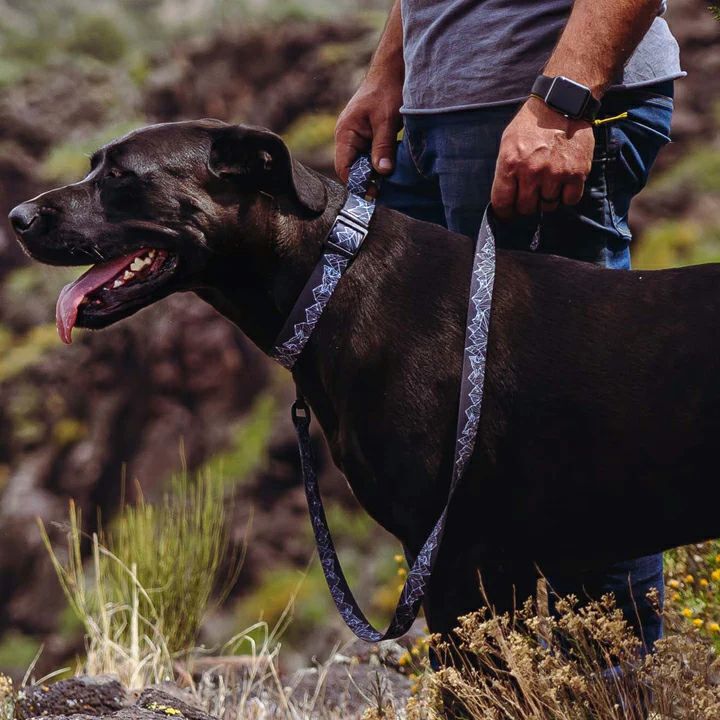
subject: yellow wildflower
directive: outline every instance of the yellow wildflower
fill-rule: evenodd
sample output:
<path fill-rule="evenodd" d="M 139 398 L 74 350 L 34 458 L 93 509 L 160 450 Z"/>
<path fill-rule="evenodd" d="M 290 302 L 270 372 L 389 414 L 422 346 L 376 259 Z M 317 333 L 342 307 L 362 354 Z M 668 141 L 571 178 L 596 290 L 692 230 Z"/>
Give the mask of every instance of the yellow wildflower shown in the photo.
<path fill-rule="evenodd" d="M 715 561 L 719 563 L 720 563 L 720 554 L 719 554 L 715 556 Z"/>
<path fill-rule="evenodd" d="M 680 600 L 681 597 L 680 593 L 674 592 L 671 597 L 672 601 L 676 601 Z"/>
<path fill-rule="evenodd" d="M 712 632 L 720 632 L 720 626 L 717 622 L 713 622 L 709 624 L 708 629 Z"/>
<path fill-rule="evenodd" d="M 699 583 L 701 587 L 707 587 L 709 584 L 708 580 L 704 578 L 700 579 Z"/>
<path fill-rule="evenodd" d="M 711 579 L 714 581 L 720 581 L 720 569 L 716 570 L 714 570 L 711 574 Z"/>
<path fill-rule="evenodd" d="M 694 583 L 694 579 L 693 575 L 689 574 L 685 576 L 684 581 L 685 583 L 690 584 Z"/>
<path fill-rule="evenodd" d="M 698 628 L 703 626 L 703 620 L 699 618 L 697 618 L 693 620 L 693 625 Z"/>
<path fill-rule="evenodd" d="M 693 615 L 693 611 L 691 608 L 685 607 L 681 612 L 681 613 L 684 617 L 689 618 Z"/>
<path fill-rule="evenodd" d="M 681 584 L 679 580 L 673 578 L 673 579 L 669 580 L 668 583 L 669 587 L 676 589 L 680 588 Z"/>

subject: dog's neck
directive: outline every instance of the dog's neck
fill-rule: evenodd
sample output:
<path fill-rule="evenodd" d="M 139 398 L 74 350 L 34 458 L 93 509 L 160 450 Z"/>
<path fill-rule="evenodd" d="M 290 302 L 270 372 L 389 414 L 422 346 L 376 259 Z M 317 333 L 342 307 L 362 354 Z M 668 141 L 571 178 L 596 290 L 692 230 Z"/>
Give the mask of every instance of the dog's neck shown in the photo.
<path fill-rule="evenodd" d="M 471 263 L 473 244 L 434 225 L 424 225 L 420 233 L 416 221 L 384 208 L 378 208 L 365 244 L 338 287 L 292 372 L 328 438 L 336 465 L 345 471 L 349 452 L 351 472 L 345 472 L 360 502 L 379 522 L 412 546 L 417 539 L 411 533 L 433 522 L 436 503 L 442 501 L 448 473 L 439 469 L 440 455 L 436 448 L 422 447 L 412 454 L 413 493 L 422 492 L 423 504 L 408 516 L 402 474 L 393 474 L 384 466 L 377 439 L 358 436 L 359 424 L 374 416 L 375 430 L 400 447 L 411 443 L 412 432 L 383 413 L 382 394 L 367 384 L 386 376 L 389 383 L 398 371 L 407 373 L 408 381 L 421 373 L 417 364 L 425 362 L 425 354 L 403 356 L 404 343 L 392 341 L 400 328 L 405 335 L 423 333 L 428 343 L 440 347 L 462 347 L 463 331 L 452 322 L 431 322 L 430 329 L 411 318 L 453 318 L 465 314 L 468 290 L 451 279 L 464 274 L 457 266 Z M 328 206 L 320 216 L 308 218 L 295 213 L 259 212 L 251 228 L 242 229 L 242 241 L 255 249 L 218 262 L 207 288 L 197 293 L 233 322 L 263 351 L 270 354 L 281 327 L 321 255 L 325 238 L 346 198 L 346 190 L 326 179 Z M 421 410 L 399 406 L 393 410 L 401 418 L 415 418 L 418 423 L 439 410 L 424 400 Z M 438 368 L 435 374 L 441 384 L 460 372 L 452 364 Z M 258 252 L 261 242 L 273 251 L 264 255 Z M 445 413 L 452 419 L 454 400 L 442 397 L 453 406 Z M 361 471 L 356 454 L 363 456 Z"/>
<path fill-rule="evenodd" d="M 280 330 L 311 272 L 321 255 L 325 239 L 345 200 L 346 191 L 338 184 L 324 178 L 328 200 L 325 210 L 318 216 L 309 216 L 293 208 L 283 208 L 267 197 L 259 197 L 256 210 L 252 215 L 253 220 L 242 227 L 231 227 L 227 231 L 237 249 L 237 257 L 224 255 L 211 266 L 203 288 L 195 292 L 241 329 L 265 354 L 270 354 Z M 252 246 L 263 251 L 246 252 L 246 246 Z"/>

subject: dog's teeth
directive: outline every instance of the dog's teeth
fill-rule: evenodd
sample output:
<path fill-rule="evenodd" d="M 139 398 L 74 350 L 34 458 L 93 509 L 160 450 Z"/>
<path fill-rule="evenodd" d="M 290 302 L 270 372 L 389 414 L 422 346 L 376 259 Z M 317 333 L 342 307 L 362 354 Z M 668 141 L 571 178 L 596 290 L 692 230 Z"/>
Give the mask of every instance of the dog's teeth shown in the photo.
<path fill-rule="evenodd" d="M 143 259 L 138 257 L 134 260 L 130 266 L 130 270 L 136 272 L 142 270 L 146 263 Z"/>
<path fill-rule="evenodd" d="M 132 279 L 134 275 L 134 273 L 126 270 L 123 276 L 123 280 L 126 281 Z"/>
<path fill-rule="evenodd" d="M 123 281 L 119 279 L 113 283 L 112 288 L 115 289 L 122 286 L 123 285 Z"/>

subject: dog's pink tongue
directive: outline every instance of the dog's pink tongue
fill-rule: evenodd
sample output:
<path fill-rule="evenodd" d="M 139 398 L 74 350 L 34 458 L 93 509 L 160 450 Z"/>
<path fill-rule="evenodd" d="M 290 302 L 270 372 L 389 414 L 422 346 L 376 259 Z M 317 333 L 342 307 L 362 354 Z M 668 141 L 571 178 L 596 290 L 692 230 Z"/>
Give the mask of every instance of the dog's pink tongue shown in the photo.
<path fill-rule="evenodd" d="M 59 335 L 62 341 L 69 345 L 72 341 L 72 331 L 77 320 L 79 306 L 87 295 L 100 287 L 117 275 L 137 257 L 145 251 L 141 250 L 131 255 L 125 256 L 112 261 L 94 266 L 75 281 L 65 286 L 60 292 L 56 307 L 56 322 Z"/>

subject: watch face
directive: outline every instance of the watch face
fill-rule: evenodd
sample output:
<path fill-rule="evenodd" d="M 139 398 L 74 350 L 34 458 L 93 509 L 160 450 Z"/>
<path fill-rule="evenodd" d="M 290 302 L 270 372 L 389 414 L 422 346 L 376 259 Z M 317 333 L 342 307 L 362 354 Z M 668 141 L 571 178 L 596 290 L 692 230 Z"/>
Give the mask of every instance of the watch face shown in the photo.
<path fill-rule="evenodd" d="M 546 99 L 546 103 L 554 109 L 572 118 L 580 118 L 587 104 L 590 94 L 589 89 L 564 77 L 559 76 L 554 79 L 551 87 Z"/>

